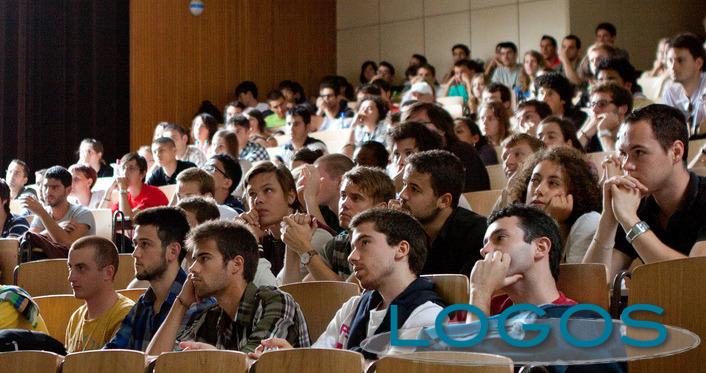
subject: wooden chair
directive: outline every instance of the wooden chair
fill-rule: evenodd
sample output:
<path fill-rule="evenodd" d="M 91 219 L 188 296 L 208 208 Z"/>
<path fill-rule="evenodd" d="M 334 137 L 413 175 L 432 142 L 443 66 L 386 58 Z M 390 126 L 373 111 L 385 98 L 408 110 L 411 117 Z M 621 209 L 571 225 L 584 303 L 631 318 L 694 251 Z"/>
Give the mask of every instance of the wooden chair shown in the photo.
<path fill-rule="evenodd" d="M 15 269 L 14 274 L 14 283 L 23 288 L 34 297 L 36 296 L 58 294 L 73 294 L 72 290 L 68 281 L 67 259 L 46 259 L 29 262 L 19 264 Z"/>
<path fill-rule="evenodd" d="M 461 104 L 448 104 L 443 107 L 451 116 L 454 120 L 455 119 L 463 117 L 463 112 L 464 106 Z"/>
<path fill-rule="evenodd" d="M 68 322 L 74 311 L 84 304 L 84 301 L 76 298 L 72 295 L 45 295 L 32 298 L 38 306 L 43 319 L 44 319 L 50 336 L 65 344 L 65 338 Z"/>
<path fill-rule="evenodd" d="M 288 372 L 307 373 L 332 372 L 341 373 L 362 373 L 364 368 L 364 359 L 361 353 L 346 350 L 305 348 L 299 348 L 295 349 L 281 350 L 265 352 L 260 358 L 254 366 L 257 373 L 280 373 L 284 371 Z M 286 366 L 286 370 L 282 369 Z"/>
<path fill-rule="evenodd" d="M 310 137 L 316 138 L 322 141 L 326 144 L 327 149 L 329 153 L 340 153 L 343 147 L 349 142 L 351 129 L 342 129 L 338 130 L 334 130 L 320 131 L 310 133 Z"/>
<path fill-rule="evenodd" d="M 118 271 L 115 276 L 114 283 L 114 287 L 116 290 L 121 289 L 125 289 L 135 276 L 134 263 L 134 259 L 131 254 L 119 254 L 119 264 Z"/>
<path fill-rule="evenodd" d="M 19 243 L 17 239 L 11 238 L 0 238 L 0 284 L 5 284 L 9 285 L 14 283 L 13 272 L 18 263 Z"/>
<path fill-rule="evenodd" d="M 338 281 L 315 281 L 311 282 L 302 282 L 289 284 L 280 286 L 280 290 L 289 293 L 299 305 L 306 320 L 310 338 L 314 341 L 326 330 L 326 328 L 335 315 L 336 311 L 348 300 L 352 297 L 359 294 L 359 288 L 356 284 Z"/>
<path fill-rule="evenodd" d="M 0 365 L 3 373 L 22 373 L 35 372 L 50 373 L 57 372 L 63 358 L 59 355 L 52 352 L 44 351 L 13 351 L 11 352 L 4 352 L 0 353 Z"/>
<path fill-rule="evenodd" d="M 111 177 L 98 177 L 92 188 L 93 191 L 108 190 L 115 180 L 115 178 Z"/>
<path fill-rule="evenodd" d="M 507 183 L 507 178 L 505 174 L 501 163 L 496 165 L 492 165 L 486 166 L 486 170 L 487 170 L 490 182 L 490 189 L 493 190 L 506 188 L 505 187 Z"/>
<path fill-rule="evenodd" d="M 145 373 L 146 357 L 144 352 L 128 350 L 96 350 L 73 353 L 65 357 L 62 369 L 62 373 L 81 373 L 90 372 L 113 373 Z"/>
<path fill-rule="evenodd" d="M 145 288 L 135 288 L 131 289 L 122 289 L 115 291 L 118 293 L 122 295 L 127 297 L 135 302 L 139 299 L 140 295 L 141 297 L 147 289 Z"/>
<path fill-rule="evenodd" d="M 436 292 L 450 305 L 455 304 L 467 304 L 469 300 L 470 289 L 469 280 L 467 276 L 460 274 L 436 274 L 432 275 L 423 275 L 422 277 L 430 279 L 434 283 Z"/>
<path fill-rule="evenodd" d="M 694 257 L 646 264 L 637 267 L 632 273 L 630 291 L 628 299 L 629 304 L 652 304 L 664 308 L 664 313 L 660 316 L 650 313 L 633 314 L 634 318 L 653 321 L 663 324 L 685 328 L 699 335 L 701 342 L 699 346 L 687 352 L 670 357 L 630 362 L 628 366 L 630 372 L 702 372 L 706 364 L 706 311 L 706 299 L 703 295 L 706 282 L 706 257 Z"/>
<path fill-rule="evenodd" d="M 580 303 L 586 303 L 595 304 L 609 311 L 609 303 L 608 268 L 603 264 L 590 263 L 592 264 L 561 264 L 557 286 L 566 296 Z"/>
<path fill-rule="evenodd" d="M 689 141 L 688 147 L 687 164 L 689 164 L 694 158 L 698 156 L 701 149 L 706 143 L 706 139 L 700 139 L 698 140 L 693 140 Z"/>
<path fill-rule="evenodd" d="M 471 209 L 478 214 L 486 216 L 490 215 L 495 204 L 498 199 L 502 194 L 502 189 L 493 189 L 495 190 L 478 191 L 474 192 L 470 192 L 464 193 L 464 196 L 470 205 Z"/>
<path fill-rule="evenodd" d="M 97 236 L 105 238 L 112 241 L 113 225 L 112 213 L 111 209 L 90 209 L 91 212 L 94 218 L 95 222 L 95 233 Z"/>
<path fill-rule="evenodd" d="M 177 190 L 177 185 L 175 184 L 172 184 L 168 185 L 160 186 L 159 189 L 164 193 L 167 198 L 168 201 L 170 201 L 170 205 L 172 205 L 172 202 L 175 201 L 176 194 Z"/>
<path fill-rule="evenodd" d="M 435 372 L 454 373 L 509 373 L 513 372 L 513 363 L 511 359 L 503 356 L 490 354 L 462 352 L 419 352 L 415 353 L 384 357 L 377 361 L 367 372 L 388 373 L 396 372 L 415 373 L 431 373 Z"/>
<path fill-rule="evenodd" d="M 194 351 L 187 351 L 162 353 L 154 362 L 154 373 L 173 372 L 186 373 L 219 372 L 246 373 L 248 370 L 247 355 L 241 352 L 221 350 L 198 350 Z"/>
<path fill-rule="evenodd" d="M 449 96 L 445 97 L 438 97 L 435 101 L 445 107 L 448 105 L 463 105 L 463 98 L 459 96 Z"/>

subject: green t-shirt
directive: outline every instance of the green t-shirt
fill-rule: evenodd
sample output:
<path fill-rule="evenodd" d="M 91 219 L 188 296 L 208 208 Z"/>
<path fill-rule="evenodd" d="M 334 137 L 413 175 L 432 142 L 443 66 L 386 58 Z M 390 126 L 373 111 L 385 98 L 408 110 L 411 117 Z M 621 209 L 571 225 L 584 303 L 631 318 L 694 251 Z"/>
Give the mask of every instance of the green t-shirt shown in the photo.
<path fill-rule="evenodd" d="M 273 113 L 265 118 L 266 128 L 275 128 L 285 126 L 286 122 L 285 118 L 281 118 L 275 113 Z"/>

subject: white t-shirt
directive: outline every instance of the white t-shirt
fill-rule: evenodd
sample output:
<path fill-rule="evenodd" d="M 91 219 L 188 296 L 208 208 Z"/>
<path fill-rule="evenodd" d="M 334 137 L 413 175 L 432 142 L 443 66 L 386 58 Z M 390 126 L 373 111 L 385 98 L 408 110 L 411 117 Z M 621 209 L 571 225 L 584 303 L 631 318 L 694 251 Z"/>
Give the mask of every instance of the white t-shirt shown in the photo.
<path fill-rule="evenodd" d="M 345 349 L 349 338 L 350 329 L 358 304 L 360 300 L 360 296 L 355 296 L 345 302 L 328 325 L 325 331 L 316 341 L 312 346 L 316 348 L 326 348 Z M 421 328 L 435 325 L 435 321 L 438 314 L 442 311 L 442 307 L 432 302 L 428 301 L 415 309 L 400 328 L 399 339 L 414 339 Z M 382 321 L 387 310 L 372 310 L 369 319 L 367 331 L 367 337 L 372 336 L 382 322 Z M 387 353 L 401 352 L 402 350 L 398 348 L 392 348 Z"/>
<path fill-rule="evenodd" d="M 581 263 L 586 252 L 591 242 L 599 224 L 600 216 L 598 212 L 592 211 L 582 215 L 575 221 L 570 230 L 565 246 L 564 255 L 566 263 Z"/>
<path fill-rule="evenodd" d="M 228 206 L 219 204 L 217 206 L 220 214 L 220 218 L 223 220 L 234 220 L 239 214 L 232 208 Z"/>

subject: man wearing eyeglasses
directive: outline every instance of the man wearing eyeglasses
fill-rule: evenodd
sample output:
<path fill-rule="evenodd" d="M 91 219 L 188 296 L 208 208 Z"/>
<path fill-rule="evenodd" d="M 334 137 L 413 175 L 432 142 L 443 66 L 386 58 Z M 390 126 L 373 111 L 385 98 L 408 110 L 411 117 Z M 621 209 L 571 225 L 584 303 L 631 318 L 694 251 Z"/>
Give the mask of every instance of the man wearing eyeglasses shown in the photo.
<path fill-rule="evenodd" d="M 231 157 L 225 154 L 219 154 L 211 157 L 203 167 L 203 170 L 210 174 L 213 178 L 215 187 L 213 197 L 219 205 L 224 205 L 241 212 L 244 210 L 242 203 L 235 198 L 232 194 L 241 181 L 242 175 L 242 170 L 238 162 Z"/>
<path fill-rule="evenodd" d="M 624 87 L 614 82 L 610 82 L 597 85 L 592 89 L 589 104 L 592 110 L 592 114 L 577 133 L 577 138 L 585 148 L 589 142 L 596 134 L 604 151 L 614 151 L 617 132 L 626 115 L 632 111 L 633 103 L 633 98 L 631 93 Z"/>
<path fill-rule="evenodd" d="M 337 93 L 339 87 L 332 82 L 322 82 L 320 85 L 319 94 L 319 98 L 317 101 L 318 110 L 317 114 L 323 118 L 318 130 L 323 131 L 331 129 L 342 129 L 350 127 L 352 119 L 350 118 L 353 114 L 350 110 L 342 111 L 340 104 L 341 100 Z"/>
<path fill-rule="evenodd" d="M 116 184 L 118 191 L 117 200 L 112 200 L 112 211 L 120 211 L 127 217 L 132 218 L 138 212 L 150 207 L 163 206 L 168 205 L 169 201 L 163 192 L 157 187 L 151 186 L 144 183 L 144 179 L 147 172 L 147 161 L 136 153 L 128 153 L 121 158 L 120 163 L 122 172 L 122 176 L 116 177 Z M 111 200 L 112 193 L 106 193 L 106 202 Z"/>

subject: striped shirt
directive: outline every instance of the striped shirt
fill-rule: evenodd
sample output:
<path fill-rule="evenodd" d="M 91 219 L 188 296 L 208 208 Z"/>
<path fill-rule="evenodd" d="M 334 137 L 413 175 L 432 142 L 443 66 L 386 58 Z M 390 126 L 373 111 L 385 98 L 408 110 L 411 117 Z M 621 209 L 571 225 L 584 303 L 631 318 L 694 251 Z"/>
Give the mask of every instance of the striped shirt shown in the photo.
<path fill-rule="evenodd" d="M 284 338 L 294 347 L 308 347 L 310 343 L 307 326 L 299 306 L 289 294 L 281 291 L 275 287 L 263 286 L 259 288 L 249 282 L 244 292 L 234 321 L 229 317 L 225 311 L 215 304 L 201 313 L 192 317 L 185 326 L 178 331 L 175 347 L 182 341 L 190 340 L 207 343 L 213 345 L 220 350 L 232 350 L 244 352 L 253 352 L 260 344 L 261 340 L 272 337 Z"/>
<path fill-rule="evenodd" d="M 13 214 L 9 214 L 4 224 L 2 234 L 2 238 L 18 238 L 24 234 L 25 232 L 29 230 L 29 224 L 27 220 L 23 217 Z"/>
<path fill-rule="evenodd" d="M 119 329 L 113 339 L 104 346 L 104 349 L 125 349 L 145 351 L 153 337 L 166 318 L 173 304 L 180 292 L 187 277 L 185 272 L 180 269 L 170 289 L 166 299 L 162 304 L 158 313 L 154 314 L 154 304 L 156 297 L 154 292 L 151 287 L 140 297 L 123 321 Z"/>

